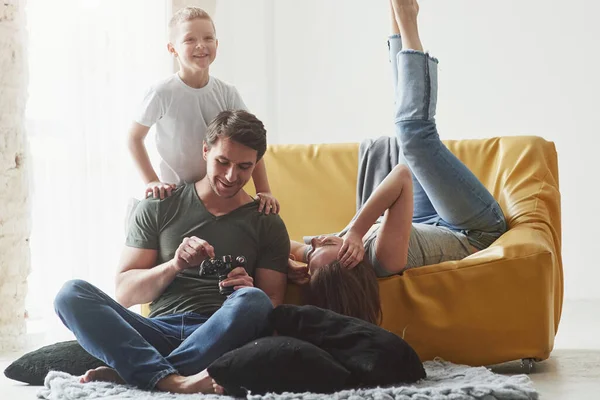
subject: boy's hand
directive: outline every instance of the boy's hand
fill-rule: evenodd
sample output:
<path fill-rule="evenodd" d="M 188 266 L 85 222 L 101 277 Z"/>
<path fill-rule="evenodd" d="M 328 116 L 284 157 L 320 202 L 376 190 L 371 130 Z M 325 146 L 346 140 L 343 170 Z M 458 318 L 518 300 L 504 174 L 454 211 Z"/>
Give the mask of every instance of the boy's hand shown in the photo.
<path fill-rule="evenodd" d="M 245 268 L 241 267 L 237 267 L 230 272 L 227 276 L 227 278 L 220 282 L 221 287 L 229 287 L 233 286 L 233 291 L 246 287 L 254 287 L 253 282 L 253 277 L 249 276 Z"/>
<path fill-rule="evenodd" d="M 280 205 L 276 198 L 269 192 L 261 192 L 256 194 L 260 201 L 258 211 L 263 212 L 267 215 L 271 213 L 278 214 L 280 210 Z"/>
<path fill-rule="evenodd" d="M 355 267 L 363 258 L 365 253 L 364 246 L 362 239 L 359 234 L 353 233 L 351 229 L 343 238 L 343 244 L 338 254 L 338 258 L 340 259 L 340 263 L 345 267 L 351 269 Z"/>
<path fill-rule="evenodd" d="M 288 260 L 288 279 L 292 282 L 299 285 L 304 285 L 310 282 L 310 277 L 307 265 L 303 265 L 293 260 L 293 256 L 291 254 Z"/>
<path fill-rule="evenodd" d="M 215 258 L 214 247 L 204 240 L 197 238 L 199 237 L 192 236 L 192 237 L 184 239 L 176 251 L 173 260 L 175 266 L 179 273 L 186 269 L 196 267 L 200 265 L 206 257 Z"/>
<path fill-rule="evenodd" d="M 176 189 L 176 184 L 171 184 L 155 181 L 148 183 L 145 192 L 145 198 L 150 197 L 158 198 L 159 196 L 161 200 L 165 198 L 171 196 L 172 190 Z"/>

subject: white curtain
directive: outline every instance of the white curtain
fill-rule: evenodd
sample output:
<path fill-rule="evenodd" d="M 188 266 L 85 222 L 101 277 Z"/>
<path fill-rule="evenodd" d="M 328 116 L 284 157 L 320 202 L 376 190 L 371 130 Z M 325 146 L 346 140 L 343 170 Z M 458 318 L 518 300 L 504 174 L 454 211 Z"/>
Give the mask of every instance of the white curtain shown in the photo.
<path fill-rule="evenodd" d="M 166 50 L 169 5 L 167 0 L 27 0 L 29 44 L 30 85 L 27 112 L 28 132 L 33 162 L 33 206 L 31 243 L 32 263 L 27 304 L 30 333 L 43 333 L 46 340 L 50 341 L 69 336 L 52 310 L 54 296 L 65 281 L 75 278 L 85 279 L 110 294 L 114 295 L 114 277 L 124 238 L 124 219 L 128 198 L 142 196 L 143 185 L 127 151 L 126 142 L 127 131 L 145 91 L 151 84 L 172 73 L 172 62 Z M 150 137 L 147 144 L 152 155 L 157 157 Z"/>

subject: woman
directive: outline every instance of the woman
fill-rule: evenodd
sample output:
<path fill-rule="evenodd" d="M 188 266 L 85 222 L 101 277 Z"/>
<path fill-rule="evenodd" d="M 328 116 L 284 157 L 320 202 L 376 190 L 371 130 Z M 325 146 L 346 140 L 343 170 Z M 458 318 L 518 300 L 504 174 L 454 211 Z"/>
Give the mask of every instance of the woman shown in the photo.
<path fill-rule="evenodd" d="M 405 269 L 460 259 L 489 246 L 506 231 L 507 224 L 499 204 L 471 171 L 447 149 L 440 140 L 434 119 L 437 99 L 437 60 L 424 53 L 417 27 L 418 3 L 414 0 L 391 0 L 393 33 L 388 40 L 396 95 L 395 128 L 401 148 L 400 162 L 380 184 L 346 228 L 338 234 L 310 238 L 305 244 L 292 241 L 289 279 L 301 284 L 309 283 L 307 289 L 308 303 L 379 324 L 381 316 L 377 278 L 402 273 Z M 303 266 L 293 260 L 303 261 L 308 266 Z"/>

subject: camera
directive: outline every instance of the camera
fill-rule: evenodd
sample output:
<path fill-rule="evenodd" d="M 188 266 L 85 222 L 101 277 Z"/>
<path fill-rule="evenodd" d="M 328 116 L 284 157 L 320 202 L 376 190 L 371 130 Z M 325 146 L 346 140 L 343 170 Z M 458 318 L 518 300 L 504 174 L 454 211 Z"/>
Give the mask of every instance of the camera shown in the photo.
<path fill-rule="evenodd" d="M 227 287 L 222 287 L 220 283 L 227 278 L 228 274 L 234 269 L 238 267 L 245 267 L 246 263 L 245 257 L 239 256 L 234 259 L 231 255 L 226 255 L 219 258 L 208 258 L 203 261 L 200 266 L 199 271 L 199 276 L 218 276 L 219 283 L 219 293 L 223 295 L 229 295 L 234 292 L 233 286 Z"/>

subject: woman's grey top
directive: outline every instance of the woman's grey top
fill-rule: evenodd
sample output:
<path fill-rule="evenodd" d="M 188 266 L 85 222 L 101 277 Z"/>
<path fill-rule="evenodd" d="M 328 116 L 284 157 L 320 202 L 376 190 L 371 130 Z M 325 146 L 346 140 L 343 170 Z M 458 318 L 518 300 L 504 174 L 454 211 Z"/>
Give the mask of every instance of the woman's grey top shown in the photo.
<path fill-rule="evenodd" d="M 463 259 L 472 253 L 470 244 L 466 235 L 460 232 L 453 231 L 445 227 L 426 224 L 413 223 L 409 239 L 408 254 L 407 263 L 403 270 L 422 266 L 435 264 L 447 261 Z M 378 277 L 387 277 L 395 274 L 385 270 L 377 258 L 375 249 L 376 245 L 376 240 L 381 224 L 377 222 L 364 241 L 365 257 L 373 266 Z M 306 236 L 303 241 L 308 245 L 314 236 Z M 341 237 L 349 230 L 346 228 L 335 235 Z"/>

